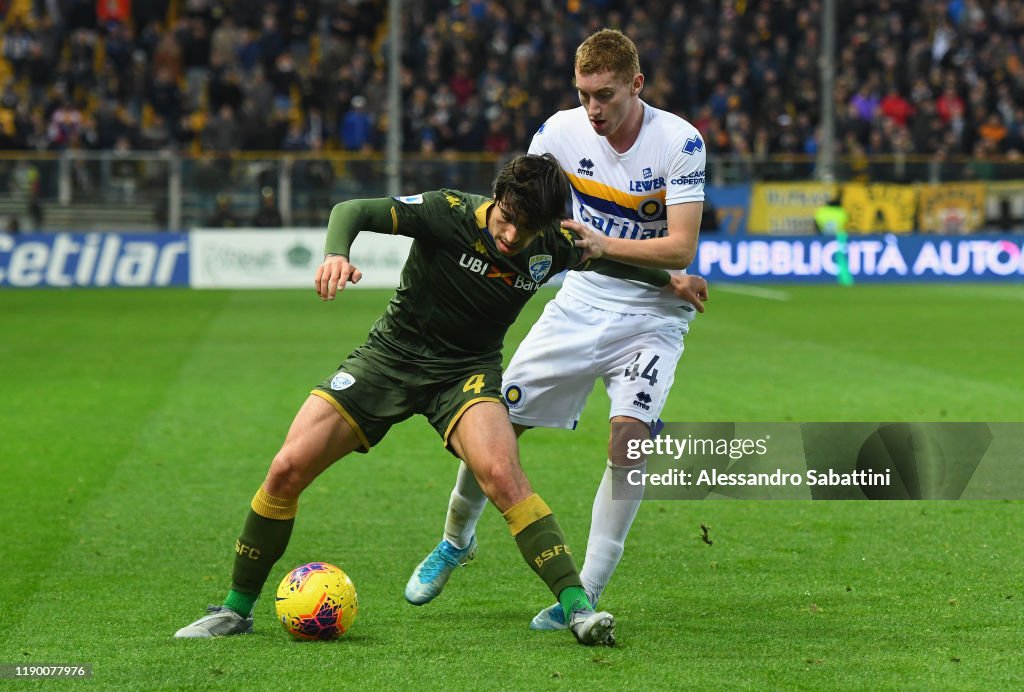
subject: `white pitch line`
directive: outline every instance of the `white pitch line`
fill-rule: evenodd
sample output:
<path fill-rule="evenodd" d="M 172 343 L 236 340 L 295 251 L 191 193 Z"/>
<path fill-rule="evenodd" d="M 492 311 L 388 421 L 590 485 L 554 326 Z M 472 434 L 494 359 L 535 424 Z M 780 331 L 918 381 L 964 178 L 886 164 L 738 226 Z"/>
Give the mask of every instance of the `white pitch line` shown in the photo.
<path fill-rule="evenodd" d="M 768 288 L 743 284 L 715 282 L 709 286 L 711 292 L 718 290 L 760 298 L 778 301 L 790 301 L 790 296 L 787 292 Z"/>

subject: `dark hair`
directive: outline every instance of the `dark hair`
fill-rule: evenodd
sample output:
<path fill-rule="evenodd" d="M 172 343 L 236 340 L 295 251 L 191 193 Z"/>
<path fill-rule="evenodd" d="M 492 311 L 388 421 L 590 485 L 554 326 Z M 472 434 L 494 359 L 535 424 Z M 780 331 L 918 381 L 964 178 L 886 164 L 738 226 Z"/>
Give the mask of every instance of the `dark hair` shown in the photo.
<path fill-rule="evenodd" d="M 569 194 L 569 183 L 556 159 L 549 153 L 541 155 L 524 154 L 511 160 L 500 171 L 494 182 L 493 190 L 494 198 L 505 216 L 511 223 L 526 230 L 537 231 L 564 218 Z"/>

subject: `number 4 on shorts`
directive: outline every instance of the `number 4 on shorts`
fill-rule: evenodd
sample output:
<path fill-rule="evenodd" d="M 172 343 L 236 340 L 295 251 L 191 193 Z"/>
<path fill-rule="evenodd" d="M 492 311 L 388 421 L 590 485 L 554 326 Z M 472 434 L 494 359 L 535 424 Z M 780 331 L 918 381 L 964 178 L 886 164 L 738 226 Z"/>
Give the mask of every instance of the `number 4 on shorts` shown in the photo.
<path fill-rule="evenodd" d="M 466 382 L 463 388 L 463 392 L 467 392 L 472 391 L 476 394 L 480 394 L 485 385 L 484 376 L 483 374 L 473 374 Z"/>
<path fill-rule="evenodd" d="M 656 385 L 657 381 L 658 370 L 654 367 L 659 359 L 659 355 L 654 355 L 641 373 L 639 366 L 639 361 L 642 354 L 637 352 L 636 358 L 626 367 L 623 375 L 631 381 L 635 381 L 638 377 L 647 380 L 651 386 Z"/>

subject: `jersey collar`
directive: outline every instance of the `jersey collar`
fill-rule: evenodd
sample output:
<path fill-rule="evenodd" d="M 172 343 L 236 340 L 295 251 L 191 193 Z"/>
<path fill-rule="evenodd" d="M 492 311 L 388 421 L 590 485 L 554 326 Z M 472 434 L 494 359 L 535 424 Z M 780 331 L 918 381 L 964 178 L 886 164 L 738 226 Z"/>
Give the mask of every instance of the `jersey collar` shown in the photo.
<path fill-rule="evenodd" d="M 484 245 L 487 249 L 486 255 L 493 259 L 498 258 L 505 259 L 497 249 L 493 238 L 488 227 L 487 222 L 489 213 L 495 202 L 491 199 L 480 204 L 474 211 L 475 220 L 481 235 L 484 240 Z"/>
<path fill-rule="evenodd" d="M 490 209 L 494 204 L 494 200 L 487 200 L 475 209 L 474 215 L 479 229 L 482 230 L 487 230 L 487 223 L 488 213 Z"/>

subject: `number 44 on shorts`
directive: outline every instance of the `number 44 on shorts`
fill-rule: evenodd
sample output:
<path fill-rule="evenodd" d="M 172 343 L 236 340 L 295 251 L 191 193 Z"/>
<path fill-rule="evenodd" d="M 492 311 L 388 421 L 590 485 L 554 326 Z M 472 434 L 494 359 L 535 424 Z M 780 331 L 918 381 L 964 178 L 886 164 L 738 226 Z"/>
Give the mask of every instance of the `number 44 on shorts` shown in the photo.
<path fill-rule="evenodd" d="M 641 372 L 640 367 L 640 359 L 643 354 L 638 352 L 632 362 L 626 368 L 623 376 L 629 379 L 629 381 L 634 381 L 639 378 L 647 380 L 651 386 L 656 385 L 657 381 L 658 370 L 654 367 L 659 359 L 659 355 L 654 355 L 647 363 Z"/>

